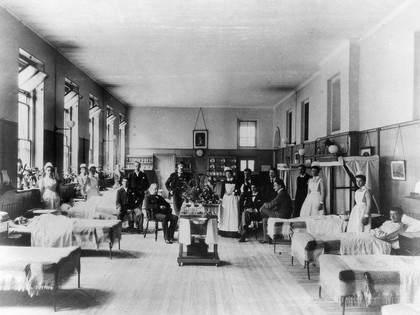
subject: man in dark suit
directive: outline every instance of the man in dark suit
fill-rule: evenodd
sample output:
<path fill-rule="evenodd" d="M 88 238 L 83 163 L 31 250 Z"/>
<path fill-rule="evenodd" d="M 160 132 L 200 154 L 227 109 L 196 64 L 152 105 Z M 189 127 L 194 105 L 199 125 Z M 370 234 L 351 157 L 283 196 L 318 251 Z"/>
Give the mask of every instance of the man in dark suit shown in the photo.
<path fill-rule="evenodd" d="M 306 166 L 302 164 L 298 166 L 299 174 L 297 178 L 297 185 L 294 204 L 294 209 L 292 217 L 299 217 L 301 208 L 306 197 L 308 192 L 308 180 L 313 177 L 306 173 Z"/>
<path fill-rule="evenodd" d="M 239 204 L 239 222 L 240 222 L 243 211 L 244 211 L 245 199 L 248 194 L 251 190 L 251 183 L 255 183 L 255 179 L 252 175 L 252 173 L 251 169 L 247 168 L 245 168 L 243 172 L 243 176 L 244 177 L 239 180 L 240 192 L 241 192 Z"/>
<path fill-rule="evenodd" d="M 116 207 L 119 212 L 118 219 L 123 221 L 125 216 L 127 216 L 127 218 L 131 232 L 133 232 L 134 228 L 134 223 L 138 224 L 137 225 L 138 232 L 141 233 L 143 228 L 143 214 L 141 210 L 135 205 L 134 198 L 132 191 L 128 187 L 127 178 L 121 176 L 121 187 L 117 190 L 116 199 Z"/>
<path fill-rule="evenodd" d="M 282 218 L 286 219 L 290 218 L 293 208 L 291 199 L 288 193 L 285 188 L 284 182 L 280 179 L 276 179 L 274 182 L 274 189 L 277 193 L 274 199 L 269 202 L 264 203 L 260 210 L 261 215 L 263 224 L 263 231 L 264 239 L 259 242 L 264 243 L 268 243 L 269 239 L 267 233 L 267 226 L 268 218 L 272 217 L 277 218 Z"/>
<path fill-rule="evenodd" d="M 261 221 L 261 216 L 259 210 L 263 204 L 262 194 L 258 191 L 258 187 L 255 182 L 251 182 L 250 190 L 245 193 L 243 200 L 244 204 L 240 206 L 242 206 L 244 210 L 242 214 L 239 226 L 238 231 L 241 236 L 239 242 L 246 242 L 246 234 L 249 226 L 252 221 Z"/>
<path fill-rule="evenodd" d="M 276 192 L 273 187 L 275 181 L 278 177 L 277 170 L 274 168 L 270 168 L 268 176 L 268 178 L 263 181 L 261 187 L 262 185 L 262 189 L 264 201 L 270 201 L 276 196 Z"/>
<path fill-rule="evenodd" d="M 152 211 L 154 216 L 157 221 L 162 222 L 163 229 L 165 241 L 168 244 L 172 244 L 175 230 L 177 224 L 178 218 L 176 215 L 172 214 L 172 210 L 169 203 L 161 196 L 157 194 L 158 192 L 157 183 L 150 184 L 149 193 L 145 199 L 145 205 L 146 211 Z"/>
<path fill-rule="evenodd" d="M 140 162 L 136 161 L 134 163 L 135 170 L 128 175 L 128 186 L 132 192 L 134 198 L 134 202 L 136 207 L 141 209 L 143 202 L 145 194 L 145 192 L 149 187 L 149 182 L 147 177 L 145 173 L 139 170 L 141 165 Z"/>
<path fill-rule="evenodd" d="M 170 195 L 173 196 L 173 204 L 175 212 L 178 216 L 183 202 L 182 194 L 186 189 L 188 184 L 192 178 L 191 174 L 183 171 L 185 163 L 181 161 L 177 166 L 177 171 L 171 174 L 167 180 L 165 186 L 169 192 Z"/>

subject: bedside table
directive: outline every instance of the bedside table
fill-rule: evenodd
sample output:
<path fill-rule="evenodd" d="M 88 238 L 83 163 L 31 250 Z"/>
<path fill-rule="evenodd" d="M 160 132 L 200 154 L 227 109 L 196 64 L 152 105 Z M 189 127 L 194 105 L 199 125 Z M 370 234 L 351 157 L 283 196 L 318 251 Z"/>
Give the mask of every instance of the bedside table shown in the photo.
<path fill-rule="evenodd" d="M 402 255 L 415 256 L 420 256 L 420 232 L 404 232 L 400 234 L 399 235 L 399 241 L 400 251 Z"/>

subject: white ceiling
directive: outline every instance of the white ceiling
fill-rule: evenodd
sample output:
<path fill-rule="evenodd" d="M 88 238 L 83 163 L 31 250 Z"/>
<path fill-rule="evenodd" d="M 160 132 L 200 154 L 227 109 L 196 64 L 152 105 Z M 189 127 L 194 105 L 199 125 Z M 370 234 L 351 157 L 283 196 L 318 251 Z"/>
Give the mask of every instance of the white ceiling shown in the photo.
<path fill-rule="evenodd" d="M 320 63 L 325 57 L 349 38 L 359 38 L 405 1 L 399 0 L 165 0 L 0 0 L 0 3 L 56 47 L 94 79 L 106 86 L 108 90 L 129 106 L 224 107 L 272 107 L 294 88 L 317 72 Z"/>

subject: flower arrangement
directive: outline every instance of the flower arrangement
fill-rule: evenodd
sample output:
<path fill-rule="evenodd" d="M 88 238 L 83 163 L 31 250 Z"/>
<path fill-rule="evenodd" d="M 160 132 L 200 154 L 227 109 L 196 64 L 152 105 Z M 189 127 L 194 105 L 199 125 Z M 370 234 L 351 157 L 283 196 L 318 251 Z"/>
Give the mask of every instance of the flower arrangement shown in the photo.
<path fill-rule="evenodd" d="M 214 184 L 213 181 L 204 175 L 199 175 L 201 176 L 194 175 L 194 177 L 189 183 L 185 184 L 183 195 L 183 199 L 191 202 L 195 204 L 201 203 L 206 204 L 212 204 L 219 203 L 219 198 L 214 192 L 213 188 Z"/>
<path fill-rule="evenodd" d="M 77 175 L 73 170 L 69 170 L 69 172 L 64 172 L 63 175 L 63 184 L 66 184 L 73 183 L 77 182 Z"/>
<path fill-rule="evenodd" d="M 21 190 L 26 189 L 38 188 L 38 183 L 39 179 L 43 176 L 43 172 L 36 167 L 32 168 L 27 168 L 26 164 L 25 166 L 19 169 L 18 172 L 17 181 L 18 181 L 17 185 L 17 189 Z"/>

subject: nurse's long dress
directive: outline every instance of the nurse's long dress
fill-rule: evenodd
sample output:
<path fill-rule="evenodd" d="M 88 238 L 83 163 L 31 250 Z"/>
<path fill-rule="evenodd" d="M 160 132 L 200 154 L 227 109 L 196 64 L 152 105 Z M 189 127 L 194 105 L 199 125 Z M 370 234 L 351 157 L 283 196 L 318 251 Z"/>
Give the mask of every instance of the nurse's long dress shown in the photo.
<path fill-rule="evenodd" d="M 40 190 L 42 195 L 42 199 L 44 204 L 44 208 L 47 209 L 59 209 L 60 203 L 60 197 L 58 193 L 57 192 L 57 188 L 58 184 L 56 180 L 52 178 L 47 177 L 43 177 L 41 181 L 40 182 Z"/>
<path fill-rule="evenodd" d="M 224 232 L 229 232 L 226 234 L 234 234 L 238 232 L 239 220 L 238 221 L 239 205 L 239 196 L 235 195 L 236 183 L 232 181 L 232 182 L 224 182 L 225 188 L 225 194 L 223 195 L 222 204 L 220 209 L 219 220 L 219 231 Z"/>
<path fill-rule="evenodd" d="M 321 192 L 321 185 L 323 185 L 323 182 L 320 176 L 312 177 L 308 182 L 308 194 L 301 208 L 300 217 L 304 217 L 313 216 L 323 215 L 323 210 L 319 210 L 319 206 L 322 201 Z"/>
<path fill-rule="evenodd" d="M 368 233 L 371 228 L 370 222 L 371 220 L 369 216 L 369 225 L 362 225 L 362 220 L 367 211 L 366 194 L 368 190 L 365 185 L 355 192 L 355 201 L 356 203 L 351 212 L 347 228 L 347 232 L 360 233 Z"/>

